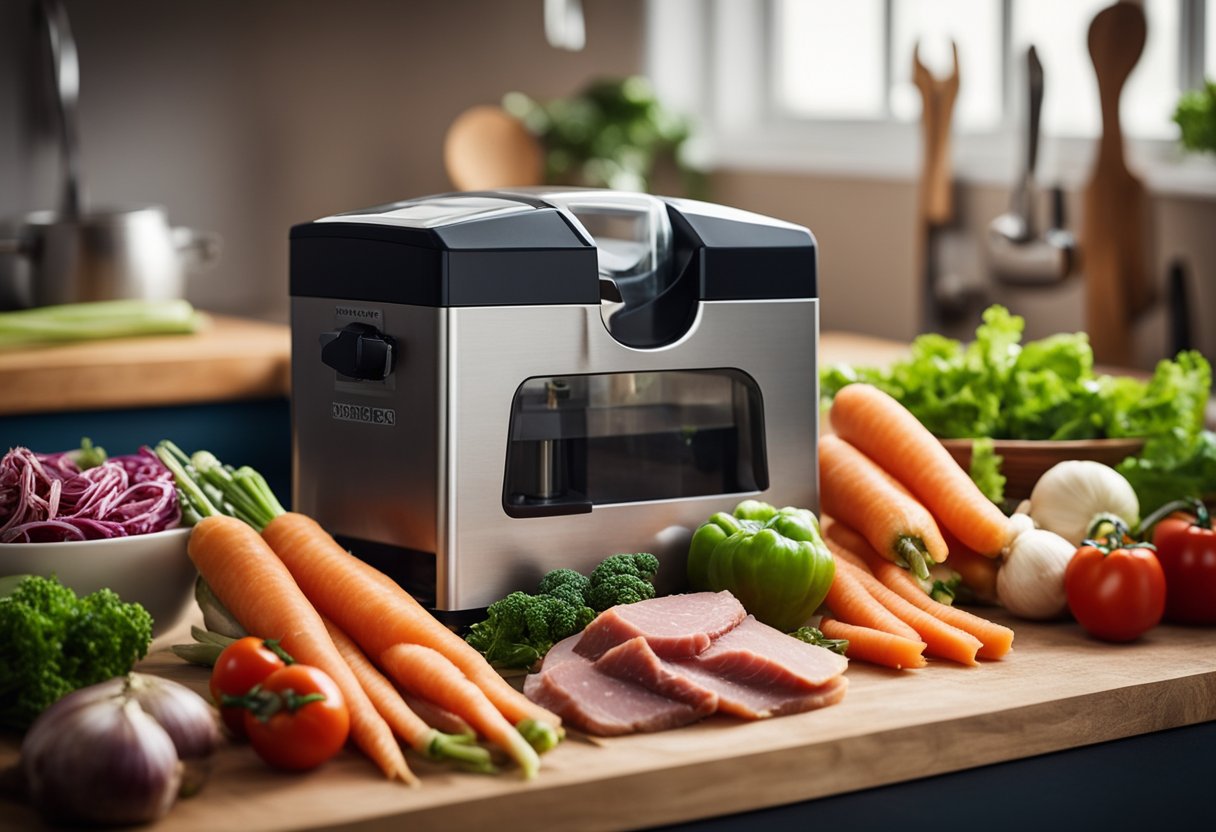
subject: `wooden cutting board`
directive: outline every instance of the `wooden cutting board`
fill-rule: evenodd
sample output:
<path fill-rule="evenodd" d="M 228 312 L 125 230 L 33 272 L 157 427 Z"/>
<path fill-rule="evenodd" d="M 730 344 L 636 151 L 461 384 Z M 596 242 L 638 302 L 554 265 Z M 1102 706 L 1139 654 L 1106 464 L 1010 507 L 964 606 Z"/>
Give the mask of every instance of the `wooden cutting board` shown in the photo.
<path fill-rule="evenodd" d="M 674 731 L 601 740 L 574 735 L 544 757 L 540 776 L 524 783 L 508 770 L 497 776 L 456 773 L 409 757 L 423 784 L 413 789 L 385 782 L 368 761 L 349 751 L 314 772 L 298 775 L 276 773 L 262 764 L 246 746 L 229 746 L 218 752 L 209 782 L 197 797 L 178 802 L 157 832 L 359 828 L 438 830 L 500 828 L 507 819 L 530 830 L 597 830 L 654 826 L 805 800 L 1216 719 L 1216 629 L 1160 626 L 1132 645 L 1110 645 L 1090 639 L 1073 623 L 1035 624 L 1015 621 L 995 610 L 984 613 L 1016 629 L 1015 649 L 1006 659 L 971 668 L 933 661 L 926 668 L 900 673 L 856 663 L 846 673 L 851 685 L 843 703 L 820 711 L 748 724 L 720 717 Z M 148 659 L 141 668 L 205 691 L 207 672 L 161 650 Z M 28 808 L 0 800 L 0 830 L 38 828 L 37 818 Z M 16 742 L 10 737 L 0 740 L 0 769 L 17 759 Z"/>
<path fill-rule="evenodd" d="M 287 396 L 290 383 L 290 331 L 286 325 L 222 316 L 208 316 L 206 325 L 197 333 L 124 338 L 0 350 L 0 416 L 14 414 L 172 405 Z"/>

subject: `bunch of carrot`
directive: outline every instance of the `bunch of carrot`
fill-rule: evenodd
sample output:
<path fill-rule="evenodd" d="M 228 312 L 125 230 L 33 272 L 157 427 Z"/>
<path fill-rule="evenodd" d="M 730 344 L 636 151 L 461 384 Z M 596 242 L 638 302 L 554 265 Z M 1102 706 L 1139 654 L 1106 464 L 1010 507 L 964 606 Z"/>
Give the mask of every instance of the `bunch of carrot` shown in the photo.
<path fill-rule="evenodd" d="M 401 740 L 425 757 L 450 759 L 484 769 L 489 756 L 460 737 L 437 731 L 434 724 L 465 726 L 506 753 L 529 779 L 539 768 L 538 752 L 552 747 L 561 739 L 561 718 L 527 700 L 487 663 L 484 657 L 434 617 L 394 581 L 346 551 L 312 518 L 284 510 L 256 471 L 223 467 L 210 454 L 188 457 L 169 442 L 161 442 L 156 452 L 170 469 L 191 509 L 200 516 L 191 534 L 187 552 L 210 589 L 247 632 L 275 639 L 298 661 L 324 669 L 340 687 L 351 710 L 351 740 L 391 779 L 417 784 L 401 751 Z"/>
<path fill-rule="evenodd" d="M 828 637 L 849 639 L 849 657 L 896 668 L 924 666 L 926 655 L 973 666 L 978 658 L 999 659 L 1012 648 L 1013 633 L 1010 629 L 931 598 L 916 579 L 928 579 L 930 564 L 944 562 L 952 549 L 966 549 L 968 557 L 996 558 L 1015 534 L 1008 518 L 980 492 L 968 475 L 922 424 L 891 396 L 868 384 L 851 384 L 837 393 L 829 415 L 835 435 L 823 435 L 819 445 L 821 503 L 826 540 L 836 558 L 837 576 L 825 602 L 830 611 L 819 628 Z"/>

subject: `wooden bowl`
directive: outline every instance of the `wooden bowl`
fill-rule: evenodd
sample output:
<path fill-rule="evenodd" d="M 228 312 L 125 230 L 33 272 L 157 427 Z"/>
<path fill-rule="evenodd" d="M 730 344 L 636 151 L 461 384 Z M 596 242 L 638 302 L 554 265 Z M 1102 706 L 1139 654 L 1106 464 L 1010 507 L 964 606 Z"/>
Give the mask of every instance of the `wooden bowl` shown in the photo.
<path fill-rule="evenodd" d="M 1019 501 L 1028 498 L 1039 477 L 1057 463 L 1068 460 L 1092 460 L 1114 467 L 1127 457 L 1138 453 L 1144 448 L 1145 440 L 1134 438 L 1053 441 L 1047 440 L 994 440 L 994 452 L 1004 459 L 1000 470 L 1006 478 L 1005 496 L 1007 501 Z M 943 439 L 942 443 L 965 470 L 970 468 L 972 439 Z"/>

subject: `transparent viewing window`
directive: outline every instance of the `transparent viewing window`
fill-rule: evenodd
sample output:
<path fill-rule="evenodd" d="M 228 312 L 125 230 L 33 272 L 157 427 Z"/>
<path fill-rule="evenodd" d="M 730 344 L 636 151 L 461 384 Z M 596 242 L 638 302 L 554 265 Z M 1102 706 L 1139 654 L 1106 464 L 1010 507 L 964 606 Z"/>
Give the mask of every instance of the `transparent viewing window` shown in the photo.
<path fill-rule="evenodd" d="M 512 404 L 503 504 L 508 515 L 522 517 L 588 512 L 594 505 L 760 491 L 768 487 L 762 396 L 753 378 L 736 369 L 637 372 L 529 378 L 517 389 Z"/>

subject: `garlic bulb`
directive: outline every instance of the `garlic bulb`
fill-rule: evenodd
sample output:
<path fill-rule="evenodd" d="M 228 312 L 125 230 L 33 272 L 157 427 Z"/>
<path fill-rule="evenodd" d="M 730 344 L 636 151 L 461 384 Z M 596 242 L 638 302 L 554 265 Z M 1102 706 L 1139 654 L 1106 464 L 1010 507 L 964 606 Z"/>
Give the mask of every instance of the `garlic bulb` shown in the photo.
<path fill-rule="evenodd" d="M 1028 529 L 1017 535 L 1006 551 L 1003 562 L 996 576 L 996 589 L 999 603 L 1018 617 L 1039 620 L 1051 619 L 1062 615 L 1067 608 L 1067 602 L 1064 585 L 1064 574 L 1077 547 L 1059 535 L 1043 529 Z"/>
<path fill-rule="evenodd" d="M 1088 535 L 1092 524 L 1103 514 L 1114 514 L 1132 528 L 1139 520 L 1139 506 L 1137 497 L 1129 482 L 1113 468 L 1098 462 L 1086 460 L 1069 460 L 1057 464 L 1042 475 L 1035 485 L 1030 498 L 1030 515 L 1038 527 L 1054 532 L 1078 547 Z"/>

